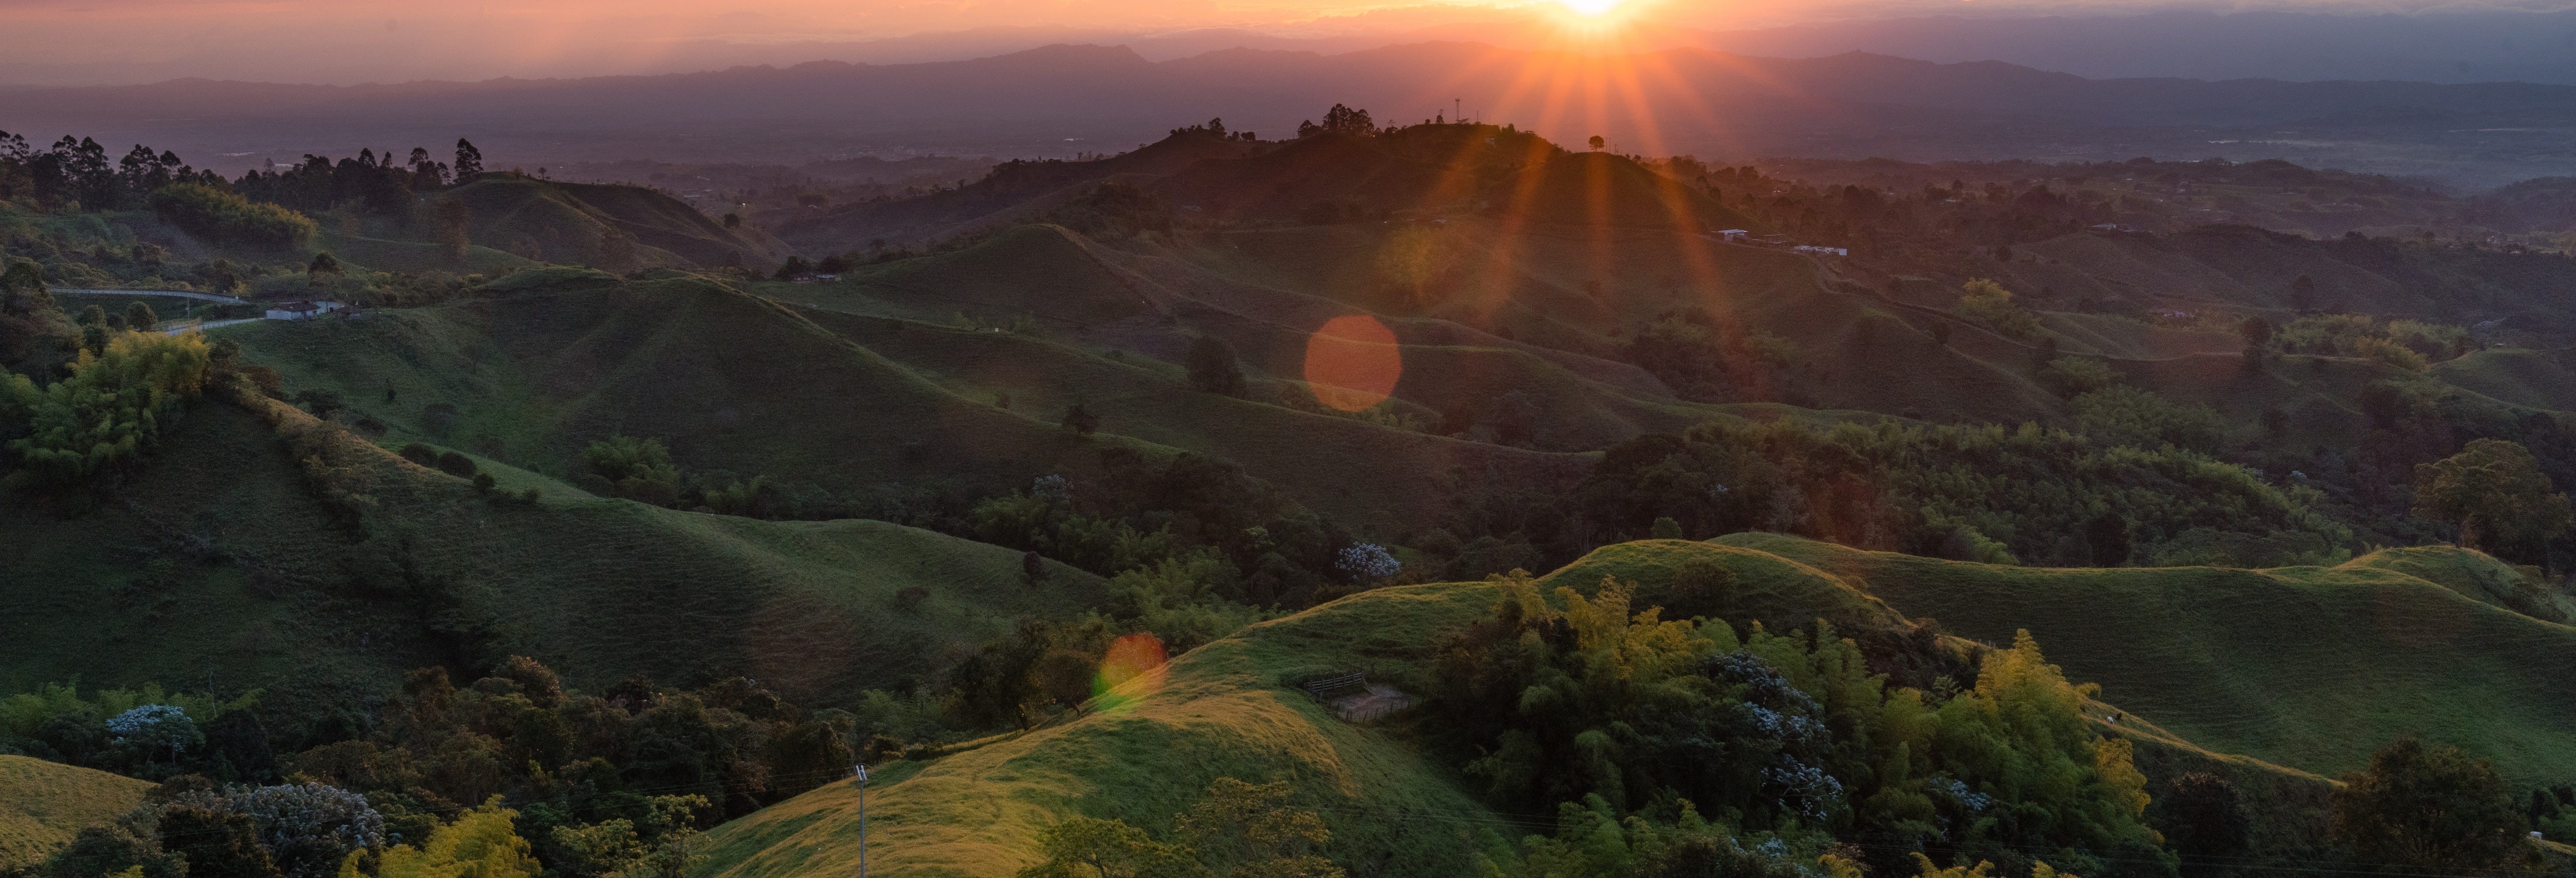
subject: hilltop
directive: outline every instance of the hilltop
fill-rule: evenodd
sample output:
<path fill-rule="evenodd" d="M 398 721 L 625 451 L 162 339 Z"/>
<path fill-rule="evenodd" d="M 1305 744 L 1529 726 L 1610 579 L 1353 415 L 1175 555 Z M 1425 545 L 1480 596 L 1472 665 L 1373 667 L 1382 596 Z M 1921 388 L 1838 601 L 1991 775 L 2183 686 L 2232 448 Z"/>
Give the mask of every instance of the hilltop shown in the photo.
<path fill-rule="evenodd" d="M 534 259 L 615 267 L 624 261 L 624 270 L 649 267 L 772 266 L 794 251 L 756 228 L 724 225 L 684 203 L 658 191 L 634 186 L 557 182 L 511 173 L 490 173 L 440 196 L 466 206 L 472 242 Z"/>

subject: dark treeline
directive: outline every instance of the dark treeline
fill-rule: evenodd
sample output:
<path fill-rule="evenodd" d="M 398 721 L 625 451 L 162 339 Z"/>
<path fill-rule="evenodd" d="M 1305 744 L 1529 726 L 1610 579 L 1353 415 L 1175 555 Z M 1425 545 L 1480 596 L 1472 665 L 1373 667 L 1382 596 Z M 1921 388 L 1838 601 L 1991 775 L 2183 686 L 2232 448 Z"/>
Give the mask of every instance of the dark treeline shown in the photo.
<path fill-rule="evenodd" d="M 436 161 L 426 148 L 416 148 L 399 164 L 390 150 L 379 157 L 372 149 L 338 160 L 307 154 L 301 163 L 280 169 L 250 171 L 230 182 L 214 171 L 194 169 L 173 153 L 138 144 L 118 159 L 94 139 L 65 136 L 47 148 L 33 148 L 24 136 L 0 130 L 0 201 L 27 197 L 46 210 L 69 212 L 142 209 L 156 191 L 179 183 L 234 190 L 246 198 L 310 212 L 355 202 L 380 213 L 405 209 L 412 193 L 431 192 L 473 181 L 482 171 L 480 150 L 460 138 L 452 163 Z"/>
<path fill-rule="evenodd" d="M 306 155 L 301 163 L 279 169 L 250 171 L 232 185 L 246 197 L 311 212 L 353 202 L 381 215 L 407 210 L 413 193 L 434 192 L 475 180 L 482 172 L 480 151 L 462 138 L 456 146 L 453 164 L 436 161 L 427 149 L 414 147 L 407 158 L 398 163 L 392 150 L 379 155 L 371 149 L 363 149 L 358 156 L 334 161 L 324 156 Z"/>
<path fill-rule="evenodd" d="M 152 192 L 175 183 L 224 184 L 216 172 L 195 170 L 169 151 L 156 152 L 139 143 L 120 158 L 110 159 L 107 149 L 93 139 L 65 136 L 46 149 L 33 149 L 23 135 L 0 131 L 0 200 L 27 197 L 52 210 L 107 210 L 139 208 Z"/>

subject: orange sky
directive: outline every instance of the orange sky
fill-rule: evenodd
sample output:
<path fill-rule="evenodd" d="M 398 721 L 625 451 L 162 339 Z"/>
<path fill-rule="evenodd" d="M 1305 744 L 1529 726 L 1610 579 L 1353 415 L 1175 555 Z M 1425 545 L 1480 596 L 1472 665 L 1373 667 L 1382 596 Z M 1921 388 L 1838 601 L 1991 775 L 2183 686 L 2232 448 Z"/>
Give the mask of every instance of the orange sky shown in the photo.
<path fill-rule="evenodd" d="M 1419 39 L 1425 29 L 1511 17 L 1567 19 L 1566 5 L 1618 4 L 1620 17 L 1644 24 L 1703 29 L 1742 29 L 1838 18 L 1973 11 L 2073 14 L 2143 9 L 2150 0 L 1437 0 L 836 0 L 741 0 L 714 3 L 677 0 L 557 0 L 546 2 L 383 3 L 342 0 L 0 0 L 0 32 L 10 35 L 0 59 L 0 84 L 77 84 L 149 81 L 184 76 L 299 82 L 352 82 L 665 72 L 757 63 L 792 63 L 808 60 L 927 60 L 1027 47 L 1003 37 L 919 50 L 904 56 L 870 57 L 869 41 L 974 28 L 1080 28 L 1104 40 L 1201 28 L 1246 28 L 1288 38 Z M 2205 8 L 2228 9 L 2247 5 L 2327 7 L 2358 11 L 2438 0 L 2184 0 Z"/>

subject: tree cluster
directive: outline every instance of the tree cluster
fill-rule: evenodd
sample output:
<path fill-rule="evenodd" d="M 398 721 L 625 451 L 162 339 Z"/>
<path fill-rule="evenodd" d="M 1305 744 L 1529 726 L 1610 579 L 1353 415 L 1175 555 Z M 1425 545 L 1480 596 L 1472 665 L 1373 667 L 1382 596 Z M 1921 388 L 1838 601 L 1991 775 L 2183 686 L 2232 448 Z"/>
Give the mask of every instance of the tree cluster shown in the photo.
<path fill-rule="evenodd" d="M 2149 798 L 2125 740 L 2098 738 L 2082 711 L 2093 687 L 2070 684 L 2024 632 L 2010 648 L 1983 653 L 1971 688 L 1946 679 L 1928 691 L 1892 685 L 1872 671 L 1858 644 L 1823 627 L 1779 637 L 1753 625 L 1748 637 L 1717 620 L 1663 620 L 1660 607 L 1632 607 L 1633 585 L 1606 579 L 1591 598 L 1563 586 L 1545 599 L 1525 577 L 1501 577 L 1495 613 L 1445 645 L 1439 654 L 1437 706 L 1473 750 L 1463 769 L 1498 806 L 1523 811 L 1563 802 L 1588 802 L 1608 813 L 1677 816 L 1687 807 L 1734 829 L 1866 841 L 1864 859 L 1883 870 L 1900 869 L 1914 852 L 1962 865 L 1990 859 L 2021 870 L 2040 860 L 2089 875 L 2171 873 L 2158 836 L 2141 820 Z"/>
<path fill-rule="evenodd" d="M 222 185 L 222 178 L 212 171 L 197 171 L 169 151 L 156 152 L 138 143 L 122 157 L 111 160 L 105 147 L 90 138 L 75 139 L 67 135 L 46 149 L 32 149 L 24 136 L 0 131 L 0 202 L 24 198 L 47 210 L 93 212 L 135 208 L 156 189 L 175 184 Z"/>
<path fill-rule="evenodd" d="M 40 388 L 24 374 L 0 374 L 0 436 L 14 437 L 5 444 L 17 468 L 6 477 L 13 484 L 32 487 L 58 487 L 77 483 L 100 472 L 129 464 L 150 448 L 168 418 L 203 389 L 210 365 L 210 350 L 202 337 L 194 333 L 171 336 L 149 331 L 109 331 L 101 327 L 99 350 L 82 349 L 71 366 L 72 376 Z"/>
<path fill-rule="evenodd" d="M 1791 533 L 1860 547 L 1983 562 L 2088 565 L 2209 563 L 2260 567 L 2344 558 L 2352 538 L 2348 529 L 2314 508 L 2322 498 L 2309 489 L 2269 485 L 2247 470 L 2180 447 L 2139 448 L 2034 425 L 1808 425 L 1785 419 L 1766 424 L 1706 424 L 1682 435 L 1648 434 L 1610 448 L 1585 480 L 1569 492 L 1493 491 L 1461 498 L 1438 530 L 1411 540 L 1416 547 L 1449 560 L 1435 578 L 1471 578 L 1513 569 L 1553 569 L 1600 545 L 1648 536 L 1657 518 L 1672 518 L 1682 534 L 1696 539 L 1749 530 Z"/>

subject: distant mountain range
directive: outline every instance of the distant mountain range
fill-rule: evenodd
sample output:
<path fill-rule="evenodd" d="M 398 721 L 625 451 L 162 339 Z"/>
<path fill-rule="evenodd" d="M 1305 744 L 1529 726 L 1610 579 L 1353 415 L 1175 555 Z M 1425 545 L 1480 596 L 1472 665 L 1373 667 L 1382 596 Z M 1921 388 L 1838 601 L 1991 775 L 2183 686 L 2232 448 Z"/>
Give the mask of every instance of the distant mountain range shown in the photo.
<path fill-rule="evenodd" d="M 1612 57 L 1515 50 L 1470 43 L 1425 43 L 1338 54 L 1232 49 L 1155 63 L 1126 47 L 1059 45 L 978 60 L 891 65 L 826 62 L 654 76 L 324 86 L 181 80 L 152 85 L 0 91 L 0 127 L 44 138 L 69 131 L 257 162 L 265 156 L 447 143 L 468 135 L 499 161 L 600 158 L 783 160 L 872 151 L 972 148 L 1010 156 L 1120 151 L 1159 137 L 1168 128 L 1222 116 L 1235 128 L 1279 137 L 1336 102 L 1372 110 L 1381 123 L 1424 120 L 1462 108 L 1470 118 L 1515 123 L 1567 143 L 1603 135 L 1617 151 L 1730 158 L 1776 155 L 1909 158 L 2287 158 L 2307 165 L 2436 176 L 2475 186 L 2576 171 L 2576 86 L 2272 80 L 2092 79 L 1998 62 L 1944 64 L 1861 53 L 1789 60 L 1690 48 Z"/>

